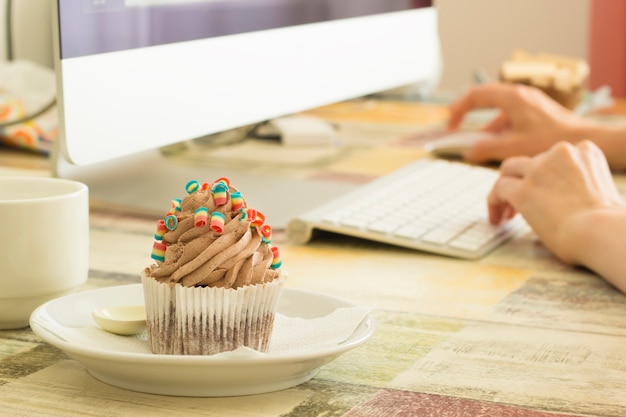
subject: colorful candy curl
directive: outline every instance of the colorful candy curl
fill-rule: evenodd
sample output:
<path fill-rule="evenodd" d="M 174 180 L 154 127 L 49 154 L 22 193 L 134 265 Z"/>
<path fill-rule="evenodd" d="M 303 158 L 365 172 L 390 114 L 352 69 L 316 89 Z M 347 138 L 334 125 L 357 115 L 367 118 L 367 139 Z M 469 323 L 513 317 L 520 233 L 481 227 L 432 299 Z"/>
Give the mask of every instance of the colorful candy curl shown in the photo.
<path fill-rule="evenodd" d="M 157 226 L 154 237 L 156 241 L 160 241 L 164 238 L 163 237 L 167 230 L 167 228 L 164 223 L 164 219 L 163 221 L 162 219 L 157 222 Z"/>
<path fill-rule="evenodd" d="M 242 217 L 242 221 L 244 219 L 250 222 L 251 223 L 255 221 L 256 220 L 257 212 L 255 209 L 251 208 L 246 208 L 242 209 L 245 215 Z"/>
<path fill-rule="evenodd" d="M 164 258 L 167 247 L 164 243 L 160 242 L 154 242 L 152 251 L 151 256 L 151 258 L 156 260 L 162 262 L 165 260 Z"/>
<path fill-rule="evenodd" d="M 244 206 L 244 201 L 242 195 L 240 191 L 236 191 L 231 193 L 231 199 L 232 209 L 235 211 L 242 209 Z"/>
<path fill-rule="evenodd" d="M 266 224 L 260 228 L 260 231 L 262 243 L 263 242 L 268 244 L 271 243 L 272 231 L 271 226 Z"/>
<path fill-rule="evenodd" d="M 195 227 L 202 227 L 206 225 L 208 221 L 208 208 L 204 207 L 200 207 L 195 210 L 194 215 L 194 223 Z"/>
<path fill-rule="evenodd" d="M 245 211 L 247 217 L 245 217 L 247 221 L 248 220 L 251 223 L 256 220 L 256 211 L 255 209 L 247 208 L 243 211 Z"/>
<path fill-rule="evenodd" d="M 168 230 L 172 231 L 176 229 L 178 222 L 178 218 L 174 215 L 169 215 L 164 218 L 164 224 Z"/>
<path fill-rule="evenodd" d="M 254 219 L 251 219 L 251 226 L 254 227 L 258 227 L 262 226 L 265 221 L 265 216 L 261 211 L 255 210 L 255 214 Z"/>
<path fill-rule="evenodd" d="M 217 211 L 212 213 L 211 217 L 211 221 L 210 225 L 211 229 L 220 234 L 222 234 L 224 230 L 225 224 L 225 215 L 222 213 Z"/>
<path fill-rule="evenodd" d="M 200 184 L 199 183 L 197 180 L 191 180 L 186 184 L 185 188 L 188 194 L 191 194 L 196 191 L 200 188 Z"/>
<path fill-rule="evenodd" d="M 227 195 L 228 187 L 225 183 L 220 181 L 214 184 L 212 188 L 213 195 L 215 203 L 218 206 L 226 204 L 228 198 Z"/>
<path fill-rule="evenodd" d="M 271 249 L 273 255 L 273 259 L 271 264 L 271 268 L 273 269 L 277 269 L 281 267 L 282 263 L 281 257 L 280 256 L 280 252 L 278 248 L 279 247 L 273 246 Z"/>
<path fill-rule="evenodd" d="M 182 205 L 182 200 L 178 198 L 172 200 L 171 208 L 168 214 L 176 214 L 176 213 L 181 211 Z"/>
<path fill-rule="evenodd" d="M 220 182 L 225 184 L 228 188 L 230 185 L 230 180 L 226 177 L 221 177 L 214 181 L 214 185 Z"/>

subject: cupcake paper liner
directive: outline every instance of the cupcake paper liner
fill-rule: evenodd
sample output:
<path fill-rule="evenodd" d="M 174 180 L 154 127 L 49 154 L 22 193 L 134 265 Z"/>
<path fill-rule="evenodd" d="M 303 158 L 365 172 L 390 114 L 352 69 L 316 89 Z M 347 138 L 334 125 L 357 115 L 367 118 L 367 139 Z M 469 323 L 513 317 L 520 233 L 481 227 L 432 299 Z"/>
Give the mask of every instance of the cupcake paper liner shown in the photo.
<path fill-rule="evenodd" d="M 243 345 L 261 352 L 266 352 L 269 346 L 276 308 L 285 278 L 280 278 L 268 283 L 245 286 L 237 289 L 208 287 L 185 287 L 179 284 L 172 286 L 159 282 L 152 278 L 143 275 L 142 280 L 146 305 L 148 340 L 152 352 L 159 354 L 206 355 L 235 350 Z"/>

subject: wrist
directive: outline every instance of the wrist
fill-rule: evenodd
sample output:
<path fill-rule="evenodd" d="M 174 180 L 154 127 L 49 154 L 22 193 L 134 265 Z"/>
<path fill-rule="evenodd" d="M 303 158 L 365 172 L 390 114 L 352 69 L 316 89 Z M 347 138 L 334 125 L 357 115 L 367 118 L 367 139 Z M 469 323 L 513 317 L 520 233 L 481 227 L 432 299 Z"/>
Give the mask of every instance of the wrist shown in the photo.
<path fill-rule="evenodd" d="M 584 266 L 602 275 L 606 274 L 605 267 L 623 256 L 623 252 L 626 248 L 626 244 L 620 242 L 626 241 L 626 206 L 621 206 L 599 208 L 579 214 L 568 220 L 561 237 L 565 243 L 566 250 L 561 259 L 571 264 Z"/>
<path fill-rule="evenodd" d="M 572 142 L 576 143 L 582 140 L 588 139 L 592 141 L 601 149 L 612 169 L 621 169 L 626 168 L 626 127 L 622 126 L 598 125 L 599 124 L 586 123 L 586 124 L 578 126 L 572 130 L 571 134 Z"/>

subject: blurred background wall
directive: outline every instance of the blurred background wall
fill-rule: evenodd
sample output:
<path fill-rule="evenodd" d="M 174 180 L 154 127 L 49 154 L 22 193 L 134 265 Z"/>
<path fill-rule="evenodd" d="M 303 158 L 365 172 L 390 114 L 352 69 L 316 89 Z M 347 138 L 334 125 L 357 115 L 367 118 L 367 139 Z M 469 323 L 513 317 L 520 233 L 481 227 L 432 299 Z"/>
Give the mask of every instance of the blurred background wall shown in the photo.
<path fill-rule="evenodd" d="M 512 50 L 518 48 L 524 49 L 531 53 L 546 52 L 586 59 L 588 55 L 589 19 L 589 0 L 435 0 L 439 15 L 439 26 L 443 57 L 443 72 L 440 87 L 444 90 L 455 90 L 471 84 L 474 71 L 480 70 L 493 79 L 497 77 L 500 64 L 509 57 Z"/>
<path fill-rule="evenodd" d="M 513 49 L 520 48 L 532 53 L 545 52 L 565 55 L 588 60 L 591 65 L 589 88 L 594 89 L 602 85 L 611 85 L 615 97 L 626 97 L 626 0 L 433 0 L 439 12 L 439 24 L 444 66 L 439 90 L 455 93 L 465 88 L 473 82 L 474 72 L 479 71 L 491 78 L 496 78 L 501 63 L 508 58 Z M 37 62 L 51 65 L 52 56 L 48 47 L 50 40 L 49 0 L 13 0 L 13 14 L 21 20 L 30 23 L 21 26 L 13 46 L 13 56 L 30 59 Z M 0 35 L 4 33 L 7 0 L 0 0 Z M 6 57 L 6 44 L 3 38 L 0 44 L 0 59 Z"/>

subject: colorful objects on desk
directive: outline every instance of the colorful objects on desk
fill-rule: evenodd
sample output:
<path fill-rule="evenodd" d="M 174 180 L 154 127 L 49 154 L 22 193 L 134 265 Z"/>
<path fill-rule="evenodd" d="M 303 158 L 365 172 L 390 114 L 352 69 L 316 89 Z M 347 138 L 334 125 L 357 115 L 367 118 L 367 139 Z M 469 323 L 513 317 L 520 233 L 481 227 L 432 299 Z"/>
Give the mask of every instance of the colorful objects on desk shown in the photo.
<path fill-rule="evenodd" d="M 6 145 L 31 151 L 46 155 L 50 154 L 54 143 L 58 136 L 58 113 L 56 105 L 51 106 L 32 118 L 27 118 L 26 100 L 20 97 L 15 96 L 10 91 L 0 88 L 0 142 Z"/>

